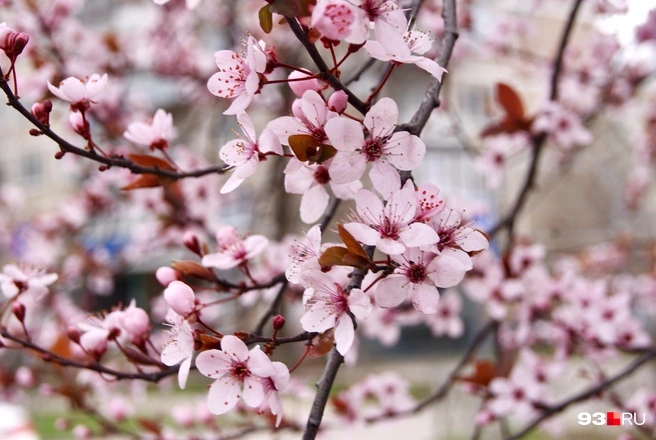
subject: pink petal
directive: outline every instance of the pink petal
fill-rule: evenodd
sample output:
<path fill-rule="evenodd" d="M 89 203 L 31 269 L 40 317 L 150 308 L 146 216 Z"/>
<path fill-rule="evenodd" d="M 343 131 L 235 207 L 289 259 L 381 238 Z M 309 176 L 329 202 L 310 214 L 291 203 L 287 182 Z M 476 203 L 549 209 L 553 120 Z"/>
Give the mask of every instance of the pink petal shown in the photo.
<path fill-rule="evenodd" d="M 238 113 L 242 112 L 246 110 L 250 104 L 253 96 L 246 93 L 242 93 L 235 97 L 228 109 L 223 112 L 224 115 L 234 115 Z"/>
<path fill-rule="evenodd" d="M 247 237 L 244 241 L 244 247 L 247 252 L 246 257 L 248 260 L 259 254 L 265 250 L 269 243 L 268 239 L 261 235 L 255 235 Z"/>
<path fill-rule="evenodd" d="M 264 398 L 264 392 L 262 384 L 254 377 L 247 377 L 244 379 L 243 390 L 243 396 L 244 402 L 248 405 L 252 407 L 256 407 L 260 405 Z"/>
<path fill-rule="evenodd" d="M 461 262 L 456 259 L 443 254 L 435 257 L 428 267 L 429 272 L 428 277 L 434 282 L 437 287 L 446 288 L 455 286 L 462 281 L 466 272 L 466 269 Z"/>
<path fill-rule="evenodd" d="M 419 137 L 411 135 L 407 132 L 396 132 L 386 144 L 385 149 L 389 162 L 401 170 L 409 171 L 418 167 L 422 161 L 425 155 L 426 147 Z"/>
<path fill-rule="evenodd" d="M 487 249 L 489 245 L 488 241 L 482 233 L 474 229 L 470 228 L 462 228 L 461 232 L 458 238 L 457 243 L 465 252 L 469 252 L 482 250 Z"/>
<path fill-rule="evenodd" d="M 230 369 L 232 364 L 232 359 L 222 351 L 214 349 L 211 350 L 203 351 L 196 357 L 196 366 L 199 372 L 204 375 L 211 378 L 217 378 Z M 163 363 L 164 359 L 162 359 Z"/>
<path fill-rule="evenodd" d="M 301 102 L 301 107 L 307 121 L 316 127 L 321 127 L 326 119 L 326 113 L 328 110 L 322 97 L 314 90 L 308 90 L 303 95 Z"/>
<path fill-rule="evenodd" d="M 365 44 L 364 48 L 370 57 L 383 61 L 387 61 L 391 60 L 391 56 L 388 53 L 378 41 L 372 40 L 368 40 Z"/>
<path fill-rule="evenodd" d="M 355 337 L 355 332 L 353 322 L 350 316 L 343 314 L 340 319 L 340 321 L 335 329 L 334 336 L 337 350 L 343 357 L 349 351 L 353 344 Z"/>
<path fill-rule="evenodd" d="M 229 269 L 237 266 L 240 262 L 240 260 L 235 260 L 232 256 L 222 253 L 214 253 L 212 254 L 208 254 L 203 257 L 201 262 L 203 266 L 208 267 L 214 267 L 218 269 Z"/>
<path fill-rule="evenodd" d="M 399 232 L 400 240 L 402 243 L 409 247 L 416 247 L 434 244 L 438 242 L 440 238 L 436 231 L 425 223 L 413 223 L 407 228 Z"/>
<path fill-rule="evenodd" d="M 442 67 L 435 61 L 425 57 L 415 57 L 417 58 L 414 64 L 421 68 L 429 73 L 439 81 L 441 81 L 443 74 L 448 71 Z"/>
<path fill-rule="evenodd" d="M 366 190 L 362 190 L 357 193 L 355 197 L 358 215 L 365 221 L 367 221 L 371 224 L 377 223 L 379 219 L 383 214 L 384 210 L 384 206 L 380 198 L 370 191 Z"/>
<path fill-rule="evenodd" d="M 272 362 L 268 356 L 261 350 L 260 346 L 257 346 L 250 350 L 250 358 L 248 362 L 248 368 L 252 373 L 261 378 L 270 377 L 276 374 L 276 370 Z"/>
<path fill-rule="evenodd" d="M 342 184 L 349 183 L 360 179 L 364 173 L 367 164 L 366 159 L 362 154 L 358 153 L 345 152 L 337 152 L 336 156 L 332 159 L 329 170 L 329 175 L 335 183 Z"/>
<path fill-rule="evenodd" d="M 344 200 L 349 200 L 354 199 L 356 194 L 363 188 L 362 182 L 360 180 L 356 180 L 345 184 L 338 184 L 330 181 L 330 186 L 334 195 L 339 199 Z"/>
<path fill-rule="evenodd" d="M 67 100 L 73 103 L 80 102 L 86 98 L 87 90 L 86 86 L 78 79 L 73 77 L 69 77 L 62 82 L 60 89 L 64 95 L 68 98 Z"/>
<path fill-rule="evenodd" d="M 267 124 L 266 128 L 272 130 L 278 138 L 280 142 L 285 145 L 289 144 L 288 139 L 290 135 L 299 134 L 310 134 L 310 130 L 296 118 L 289 116 L 284 116 L 273 120 Z"/>
<path fill-rule="evenodd" d="M 208 408 L 210 412 L 216 415 L 220 415 L 228 412 L 236 405 L 240 398 L 240 387 L 239 383 L 230 377 L 217 380 L 211 385 L 208 397 Z"/>
<path fill-rule="evenodd" d="M 91 101 L 95 101 L 97 97 L 101 94 L 107 84 L 108 78 L 107 74 L 105 74 L 101 77 L 97 74 L 92 74 L 89 78 L 86 84 L 86 94 L 87 98 Z"/>
<path fill-rule="evenodd" d="M 391 238 L 379 238 L 375 245 L 382 252 L 389 255 L 394 255 L 403 253 L 407 249 L 404 245 L 395 240 Z"/>
<path fill-rule="evenodd" d="M 283 149 L 279 140 L 276 134 L 270 129 L 265 128 L 262 132 L 258 141 L 258 146 L 261 153 L 273 153 L 281 156 L 284 154 Z"/>
<path fill-rule="evenodd" d="M 325 126 L 325 132 L 331 143 L 331 145 L 339 151 L 348 152 L 352 152 L 361 147 L 365 144 L 364 134 L 361 125 L 356 121 L 342 117 L 337 117 L 328 121 Z"/>
<path fill-rule="evenodd" d="M 370 132 L 370 136 L 374 139 L 378 139 L 390 135 L 395 128 L 398 121 L 398 107 L 393 99 L 385 97 L 380 100 L 373 106 L 371 108 L 364 118 L 364 125 Z M 348 120 L 352 122 L 356 121 Z"/>
<path fill-rule="evenodd" d="M 329 203 L 330 197 L 323 185 L 316 185 L 304 193 L 301 201 L 300 210 L 300 217 L 303 222 L 309 224 L 315 223 L 321 216 L 324 212 Z"/>
<path fill-rule="evenodd" d="M 410 281 L 404 276 L 391 275 L 381 280 L 378 284 L 375 295 L 377 305 L 384 308 L 395 307 L 399 305 L 407 298 L 410 287 Z"/>
<path fill-rule="evenodd" d="M 294 158 L 292 158 L 289 162 L 285 170 L 285 178 L 284 183 L 286 192 L 292 194 L 303 194 L 310 189 L 311 186 L 315 183 L 314 172 L 311 168 L 304 166 L 301 162 Z M 288 172 L 289 169 L 296 164 L 301 165 L 295 172 Z"/>
<path fill-rule="evenodd" d="M 437 287 L 423 283 L 420 283 L 415 286 L 413 298 L 412 297 L 414 308 L 425 314 L 432 314 L 436 313 L 440 297 Z"/>
<path fill-rule="evenodd" d="M 408 57 L 411 53 L 407 43 L 403 38 L 407 25 L 407 21 L 402 11 L 398 9 L 383 12 L 375 21 L 375 30 L 376 38 L 389 54 L 393 54 L 394 58 L 401 59 Z"/>
<path fill-rule="evenodd" d="M 357 319 L 362 320 L 367 318 L 372 309 L 371 301 L 368 295 L 360 289 L 353 289 L 350 293 L 348 299 L 348 305 L 349 309 Z"/>
<path fill-rule="evenodd" d="M 399 190 L 401 186 L 401 180 L 397 171 L 389 164 L 380 160 L 373 162 L 373 163 L 369 173 L 370 178 L 374 187 L 385 199 L 389 199 L 393 193 Z"/>
<path fill-rule="evenodd" d="M 394 193 L 387 204 L 384 209 L 384 216 L 394 221 L 395 224 L 400 225 L 407 225 L 414 219 L 417 201 L 413 190 L 409 189 L 402 189 Z"/>
<path fill-rule="evenodd" d="M 178 373 L 178 382 L 180 389 L 185 389 L 188 378 L 190 371 L 192 359 L 191 357 L 187 357 L 182 363 L 179 368 Z"/>
<path fill-rule="evenodd" d="M 344 228 L 358 241 L 367 245 L 376 245 L 380 237 L 379 233 L 375 230 L 366 225 L 359 223 L 352 222 L 344 225 Z"/>
<path fill-rule="evenodd" d="M 250 143 L 255 143 L 256 139 L 257 139 L 253 123 L 251 119 L 246 112 L 241 112 L 237 114 L 237 119 L 240 126 L 242 130 L 247 137 L 250 141 Z"/>
<path fill-rule="evenodd" d="M 221 340 L 221 350 L 234 359 L 244 362 L 249 358 L 249 352 L 248 348 L 244 342 L 240 339 L 235 336 L 231 335 L 225 335 Z"/>
<path fill-rule="evenodd" d="M 236 139 L 227 142 L 221 149 L 219 155 L 221 159 L 227 164 L 231 166 L 238 166 L 243 164 L 250 159 L 254 154 L 254 147 L 245 140 L 241 139 Z"/>
<path fill-rule="evenodd" d="M 329 310 L 320 304 L 314 304 L 301 318 L 300 322 L 303 330 L 310 332 L 317 332 L 322 333 L 335 326 L 336 317 L 332 310 Z"/>

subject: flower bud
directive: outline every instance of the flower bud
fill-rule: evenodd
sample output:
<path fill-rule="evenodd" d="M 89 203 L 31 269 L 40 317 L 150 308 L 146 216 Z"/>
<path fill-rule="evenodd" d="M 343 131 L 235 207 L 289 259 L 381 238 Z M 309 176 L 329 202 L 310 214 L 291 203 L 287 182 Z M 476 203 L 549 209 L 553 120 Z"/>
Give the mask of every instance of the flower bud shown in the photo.
<path fill-rule="evenodd" d="M 79 344 L 80 342 L 81 331 L 75 326 L 69 326 L 67 330 L 67 335 L 69 339 L 75 343 Z"/>
<path fill-rule="evenodd" d="M 150 329 L 150 319 L 147 313 L 143 309 L 136 307 L 134 299 L 128 308 L 125 309 L 120 317 L 120 322 L 123 328 L 134 338 L 139 339 L 147 335 Z"/>
<path fill-rule="evenodd" d="M 81 112 L 71 112 L 69 116 L 69 121 L 74 131 L 84 138 L 88 140 L 90 136 L 88 125 L 86 121 L 83 117 Z"/>
<path fill-rule="evenodd" d="M 186 231 L 183 237 L 183 243 L 188 249 L 196 254 L 201 255 L 201 248 L 200 243 L 196 234 L 191 231 Z"/>
<path fill-rule="evenodd" d="M 49 114 L 52 111 L 53 107 L 52 101 L 48 99 L 45 99 L 43 103 L 44 110 Z"/>
<path fill-rule="evenodd" d="M 333 93 L 330 97 L 328 101 L 328 106 L 330 110 L 342 114 L 347 107 L 348 103 L 348 96 L 343 90 L 338 90 Z"/>
<path fill-rule="evenodd" d="M 182 279 L 180 272 L 170 267 L 165 266 L 158 268 L 155 275 L 158 282 L 166 288 L 171 282 Z"/>
<path fill-rule="evenodd" d="M 298 97 L 302 97 L 306 90 L 312 90 L 317 91 L 321 90 L 321 85 L 316 78 L 310 78 L 306 80 L 299 81 L 298 79 L 303 78 L 309 77 L 309 75 L 302 72 L 296 71 L 292 71 L 287 79 L 292 80 L 288 83 L 291 89 Z"/>
<path fill-rule="evenodd" d="M 185 318 L 191 315 L 195 310 L 195 295 L 191 287 L 180 281 L 172 281 L 164 291 L 164 297 L 167 303 L 175 313 Z"/>
<path fill-rule="evenodd" d="M 284 327 L 285 323 L 285 319 L 282 315 L 278 315 L 273 318 L 273 327 L 275 331 L 279 331 Z"/>
<path fill-rule="evenodd" d="M 93 330 L 84 333 L 80 338 L 80 345 L 92 356 L 97 360 L 107 351 L 108 346 L 107 339 L 108 341 L 109 332 L 101 329 Z"/>
<path fill-rule="evenodd" d="M 72 433 L 75 439 L 81 440 L 88 439 L 92 438 L 93 434 L 89 427 L 85 426 L 87 425 L 78 424 L 73 428 Z"/>
<path fill-rule="evenodd" d="M 13 34 L 11 38 L 11 45 L 10 54 L 8 51 L 7 54 L 10 58 L 14 58 L 21 54 L 29 41 L 29 37 L 26 33 L 22 32 L 18 32 Z"/>
<path fill-rule="evenodd" d="M 44 105 L 38 102 L 37 102 L 32 105 L 31 111 L 32 115 L 36 118 L 44 125 L 49 125 L 49 114 L 46 110 Z"/>
<path fill-rule="evenodd" d="M 13 303 L 12 308 L 12 312 L 20 322 L 23 322 L 25 317 L 25 309 L 26 311 L 25 305 L 17 301 Z"/>

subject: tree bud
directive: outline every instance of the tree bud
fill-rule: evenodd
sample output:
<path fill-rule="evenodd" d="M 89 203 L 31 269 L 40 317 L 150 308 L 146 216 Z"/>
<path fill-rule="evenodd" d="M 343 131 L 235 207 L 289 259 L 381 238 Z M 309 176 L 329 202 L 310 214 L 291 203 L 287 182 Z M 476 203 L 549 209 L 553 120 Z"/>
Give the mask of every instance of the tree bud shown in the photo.
<path fill-rule="evenodd" d="M 284 327 L 285 323 L 285 319 L 282 315 L 278 315 L 273 318 L 273 327 L 275 331 L 279 331 Z"/>

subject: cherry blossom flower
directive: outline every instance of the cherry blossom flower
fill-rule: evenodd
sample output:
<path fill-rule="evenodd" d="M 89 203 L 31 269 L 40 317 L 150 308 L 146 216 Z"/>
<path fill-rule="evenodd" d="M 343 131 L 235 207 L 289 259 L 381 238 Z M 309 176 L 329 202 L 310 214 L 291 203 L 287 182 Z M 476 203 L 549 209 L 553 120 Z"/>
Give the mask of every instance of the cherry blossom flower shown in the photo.
<path fill-rule="evenodd" d="M 267 128 L 271 130 L 275 133 L 282 144 L 289 145 L 289 136 L 300 134 L 313 136 L 316 140 L 322 144 L 329 144 L 330 142 L 326 134 L 324 127 L 328 121 L 338 117 L 338 114 L 329 109 L 321 95 L 314 90 L 308 90 L 303 93 L 301 100 L 295 100 L 292 109 L 293 116 L 285 116 L 275 119 L 267 124 Z"/>
<path fill-rule="evenodd" d="M 58 279 L 58 275 L 54 273 L 47 273 L 43 270 L 27 266 L 20 266 L 13 264 L 8 264 L 3 267 L 2 275 L 0 273 L 0 287 L 7 298 L 11 299 L 22 293 L 26 293 L 32 296 L 33 300 L 37 302 L 47 295 L 48 291 L 48 286 L 54 283 Z"/>
<path fill-rule="evenodd" d="M 295 284 L 300 284 L 301 280 L 301 274 L 308 270 L 321 270 L 321 266 L 318 261 L 322 251 L 321 240 L 321 230 L 319 225 L 316 225 L 307 232 L 303 241 L 295 240 L 290 249 L 292 256 L 292 262 L 287 268 L 285 273 L 288 280 Z"/>
<path fill-rule="evenodd" d="M 306 304 L 306 312 L 301 319 L 301 324 L 303 329 L 310 332 L 318 332 L 322 333 L 332 328 L 335 329 L 334 336 L 337 349 L 344 356 L 350 350 L 355 338 L 354 324 L 349 313 L 350 311 L 356 319 L 365 320 L 371 310 L 370 298 L 361 289 L 354 289 L 349 292 L 345 292 L 342 287 L 329 276 L 320 271 L 312 270 L 302 273 L 301 278 L 302 284 L 309 288 L 313 289 L 312 295 Z"/>
<path fill-rule="evenodd" d="M 505 166 L 509 157 L 521 151 L 527 147 L 526 137 L 523 135 L 516 135 L 512 136 L 503 134 L 504 135 L 489 136 L 484 139 L 483 152 L 476 160 L 476 167 L 485 177 L 487 185 L 493 189 L 498 188 L 505 174 Z"/>
<path fill-rule="evenodd" d="M 349 1 L 360 8 L 356 12 L 356 20 L 352 26 L 352 32 L 346 39 L 347 42 L 354 44 L 363 44 L 369 38 L 371 22 L 373 22 L 376 39 L 387 51 L 399 57 L 406 57 L 410 55 L 410 51 L 403 37 L 407 27 L 407 21 L 403 11 L 400 10 L 395 2 L 391 0 L 351 0 Z"/>
<path fill-rule="evenodd" d="M 213 414 L 220 415 L 230 411 L 242 397 L 247 405 L 251 407 L 258 407 L 262 402 L 265 396 L 264 388 L 260 379 L 275 376 L 278 372 L 266 354 L 257 345 L 249 351 L 245 343 L 235 336 L 227 335 L 221 339 L 221 350 L 214 349 L 205 351 L 199 354 L 196 359 L 196 365 L 200 373 L 212 379 L 216 379 L 210 388 L 208 399 L 208 408 Z"/>
<path fill-rule="evenodd" d="M 161 360 L 165 365 L 170 366 L 180 364 L 178 372 L 178 384 L 181 389 L 185 389 L 191 366 L 192 359 L 194 351 L 194 339 L 193 332 L 189 324 L 185 320 L 178 325 L 173 326 L 170 331 L 170 339 L 162 351 L 161 356 Z"/>
<path fill-rule="evenodd" d="M 356 20 L 359 11 L 350 3 L 344 0 L 318 0 L 312 11 L 311 26 L 322 34 L 326 38 L 337 41 L 342 40 L 350 36 L 353 30 L 352 28 Z"/>
<path fill-rule="evenodd" d="M 392 274 L 381 280 L 378 284 L 375 295 L 377 304 L 382 307 L 394 307 L 400 304 L 411 294 L 414 307 L 419 311 L 426 314 L 432 314 L 436 312 L 439 299 L 439 294 L 437 287 L 451 287 L 457 284 L 463 279 L 465 272 L 464 267 L 459 260 L 449 256 L 437 259 L 435 254 L 414 248 L 406 250 L 402 255 L 393 255 L 392 259 L 398 266 Z"/>
<path fill-rule="evenodd" d="M 230 115 L 241 113 L 249 106 L 254 95 L 260 91 L 260 74 L 264 75 L 267 61 L 263 42 L 256 41 L 254 37 L 248 36 L 245 42 L 246 49 L 245 53 L 238 54 L 230 50 L 221 50 L 214 54 L 216 63 L 219 68 L 219 72 L 214 74 L 208 81 L 207 86 L 211 93 L 218 97 L 235 100 L 223 114 Z"/>
<path fill-rule="evenodd" d="M 337 198 L 343 200 L 353 199 L 358 191 L 362 189 L 362 183 L 358 180 L 344 184 L 337 184 L 331 180 L 329 172 L 329 163 L 307 165 L 292 157 L 285 169 L 285 190 L 291 194 L 302 194 L 300 209 L 301 221 L 310 224 L 316 222 L 324 212 L 329 203 L 330 197 L 325 187 L 327 183 Z"/>
<path fill-rule="evenodd" d="M 20 55 L 28 43 L 29 41 L 29 36 L 23 32 L 17 32 L 10 28 L 4 22 L 0 24 L 0 50 L 4 51 L 7 56 L 10 60 L 14 61 L 18 55 Z"/>
<path fill-rule="evenodd" d="M 514 369 L 509 378 L 502 378 L 498 377 L 492 380 L 489 386 L 492 397 L 486 407 L 491 410 L 494 415 L 498 417 L 504 417 L 510 415 L 515 416 L 523 420 L 530 420 L 536 412 L 534 404 L 540 401 L 544 393 L 544 388 L 534 381 L 532 375 L 520 369 Z"/>
<path fill-rule="evenodd" d="M 221 148 L 219 155 L 225 163 L 234 168 L 231 176 L 220 190 L 222 194 L 229 193 L 235 189 L 248 177 L 252 175 L 256 172 L 259 162 L 265 159 L 267 154 L 283 155 L 282 147 L 276 136 L 272 130 L 267 128 L 263 130 L 259 139 L 257 138 L 251 118 L 244 112 L 237 114 L 239 124 L 245 137 L 230 141 Z"/>
<path fill-rule="evenodd" d="M 295 70 L 290 73 L 288 77 L 289 80 L 288 84 L 293 93 L 299 97 L 302 97 L 306 91 L 311 90 L 317 92 L 324 88 L 317 78 L 310 77 L 310 72 L 306 73 Z M 306 80 L 298 81 L 302 78 L 309 78 Z"/>
<path fill-rule="evenodd" d="M 421 56 L 430 50 L 433 42 L 426 33 L 416 30 L 405 32 L 403 38 L 409 49 L 407 52 L 395 53 L 390 51 L 386 48 L 378 41 L 371 40 L 367 41 L 364 47 L 368 54 L 373 58 L 383 61 L 392 61 L 401 64 L 413 64 L 429 73 L 439 81 L 441 81 L 443 74 L 448 72 L 436 62 L 428 57 Z M 410 54 L 415 53 L 419 55 Z"/>
<path fill-rule="evenodd" d="M 547 133 L 553 140 L 556 144 L 566 152 L 570 150 L 575 146 L 587 145 L 593 141 L 592 134 L 582 125 L 581 120 L 577 115 L 555 102 L 550 102 L 537 117 L 531 126 L 532 131 L 539 133 Z"/>
<path fill-rule="evenodd" d="M 545 247 L 541 245 L 521 245 L 514 247 L 509 259 L 510 268 L 513 274 L 518 275 L 542 262 L 546 253 Z"/>
<path fill-rule="evenodd" d="M 337 183 L 348 183 L 361 178 L 368 162 L 373 164 L 369 175 L 377 191 L 387 198 L 400 187 L 400 178 L 394 166 L 401 170 L 409 171 L 414 169 L 422 162 L 426 149 L 425 144 L 417 137 L 404 131 L 394 132 L 398 119 L 398 107 L 391 98 L 383 98 L 367 112 L 363 124 L 369 132 L 369 137 L 366 141 L 362 127 L 357 121 L 341 117 L 332 119 L 326 123 L 325 131 L 332 144 L 338 151 L 330 167 L 330 176 Z"/>
<path fill-rule="evenodd" d="M 151 150 L 168 148 L 168 141 L 173 137 L 174 131 L 172 115 L 162 109 L 158 109 L 155 114 L 152 120 L 148 122 L 134 122 L 129 125 L 127 130 L 124 134 L 125 138 L 134 143 L 140 145 L 149 146 Z"/>
<path fill-rule="evenodd" d="M 283 408 L 282 401 L 280 397 L 280 392 L 285 390 L 289 384 L 290 374 L 286 365 L 280 362 L 272 362 L 272 366 L 275 372 L 269 377 L 261 377 L 260 381 L 263 387 L 264 395 L 262 402 L 257 410 L 261 413 L 268 409 L 276 416 L 276 427 L 279 427 L 283 417 Z"/>
<path fill-rule="evenodd" d="M 191 317 L 196 315 L 196 299 L 193 289 L 183 282 L 175 280 L 171 282 L 164 291 L 164 297 L 167 303 L 172 310 L 183 319 L 187 320 Z"/>
<path fill-rule="evenodd" d="M 84 81 L 74 77 L 70 77 L 62 81 L 58 88 L 54 86 L 48 81 L 48 87 L 51 93 L 63 100 L 71 103 L 72 108 L 85 110 L 89 108 L 92 103 L 97 103 L 97 100 L 105 87 L 108 79 L 107 74 L 101 76 L 97 74 L 93 74 Z"/>
<path fill-rule="evenodd" d="M 461 224 L 461 216 L 454 209 L 450 208 L 444 210 L 431 220 L 439 236 L 439 241 L 436 246 L 439 254 L 437 258 L 442 258 L 442 256 L 450 256 L 460 261 L 465 267 L 467 271 L 472 268 L 471 257 L 467 254 L 470 252 L 477 252 L 488 248 L 489 244 L 488 240 L 480 231 Z"/>
<path fill-rule="evenodd" d="M 205 255 L 202 259 L 202 265 L 210 267 L 214 267 L 225 270 L 238 266 L 245 263 L 262 252 L 268 246 L 268 239 L 261 235 L 252 235 L 242 240 L 235 227 L 227 226 L 218 230 L 216 236 L 219 249 L 218 252 Z"/>
<path fill-rule="evenodd" d="M 443 211 L 446 207 L 446 201 L 439 197 L 440 190 L 435 185 L 428 183 L 424 183 L 415 189 L 413 182 L 409 179 L 406 183 L 406 187 L 415 191 L 415 196 L 417 200 L 416 212 L 414 221 L 419 222 L 428 222 L 433 217 Z"/>
<path fill-rule="evenodd" d="M 434 229 L 423 223 L 412 223 L 415 215 L 417 203 L 414 192 L 407 188 L 394 192 L 386 205 L 375 195 L 367 190 L 361 190 L 355 197 L 357 207 L 358 221 L 345 224 L 344 228 L 359 241 L 367 245 L 375 246 L 383 252 L 389 255 L 396 255 L 401 254 L 409 247 L 418 247 L 433 244 L 439 241 L 439 237 Z"/>
<path fill-rule="evenodd" d="M 445 335 L 455 339 L 460 338 L 464 332 L 464 324 L 460 314 L 462 307 L 462 301 L 459 294 L 453 288 L 441 294 L 439 302 L 436 307 L 436 312 L 425 316 L 424 323 L 431 329 L 431 333 L 437 337 Z"/>

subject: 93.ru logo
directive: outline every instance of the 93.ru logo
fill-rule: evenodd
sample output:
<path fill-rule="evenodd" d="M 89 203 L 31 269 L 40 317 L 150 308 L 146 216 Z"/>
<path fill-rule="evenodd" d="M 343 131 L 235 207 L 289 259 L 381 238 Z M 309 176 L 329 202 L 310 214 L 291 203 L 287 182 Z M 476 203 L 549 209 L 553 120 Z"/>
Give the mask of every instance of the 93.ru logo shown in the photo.
<path fill-rule="evenodd" d="M 607 412 L 596 412 L 592 414 L 586 412 L 578 413 L 578 421 L 579 425 L 587 425 L 591 424 L 601 426 L 605 425 L 608 426 L 623 426 L 644 425 L 646 420 L 646 414 L 644 413 Z"/>

